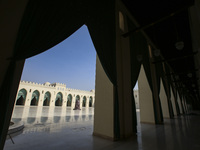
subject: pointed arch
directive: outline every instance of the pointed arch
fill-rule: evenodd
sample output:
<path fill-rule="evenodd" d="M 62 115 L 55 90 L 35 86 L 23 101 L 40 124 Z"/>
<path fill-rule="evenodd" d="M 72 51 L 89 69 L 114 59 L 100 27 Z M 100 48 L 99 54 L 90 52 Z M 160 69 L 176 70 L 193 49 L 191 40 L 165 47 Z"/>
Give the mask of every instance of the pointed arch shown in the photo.
<path fill-rule="evenodd" d="M 48 91 L 47 91 L 44 96 L 43 106 L 49 106 L 50 104 L 51 97 L 51 93 Z"/>
<path fill-rule="evenodd" d="M 80 101 L 80 96 L 78 94 L 76 97 L 76 101 Z"/>
<path fill-rule="evenodd" d="M 83 98 L 83 100 L 82 107 L 86 107 L 86 101 L 87 103 L 86 96 L 83 97 Z"/>
<path fill-rule="evenodd" d="M 55 102 L 55 106 L 62 106 L 63 96 L 64 95 L 60 92 L 58 93 L 57 93 Z"/>
<path fill-rule="evenodd" d="M 93 105 L 93 98 L 94 97 L 90 96 L 89 101 L 89 107 L 92 107 Z"/>
<path fill-rule="evenodd" d="M 38 90 L 35 90 L 32 95 L 31 102 L 31 104 L 29 105 L 34 106 L 38 106 L 38 103 L 40 94 Z"/>
<path fill-rule="evenodd" d="M 18 92 L 16 103 L 16 105 L 24 105 L 26 100 L 27 92 L 24 88 L 22 89 Z"/>
<path fill-rule="evenodd" d="M 78 94 L 76 97 L 75 106 L 74 110 L 80 110 L 80 96 Z"/>
<path fill-rule="evenodd" d="M 67 106 L 71 107 L 72 101 L 72 95 L 70 93 L 67 98 Z"/>

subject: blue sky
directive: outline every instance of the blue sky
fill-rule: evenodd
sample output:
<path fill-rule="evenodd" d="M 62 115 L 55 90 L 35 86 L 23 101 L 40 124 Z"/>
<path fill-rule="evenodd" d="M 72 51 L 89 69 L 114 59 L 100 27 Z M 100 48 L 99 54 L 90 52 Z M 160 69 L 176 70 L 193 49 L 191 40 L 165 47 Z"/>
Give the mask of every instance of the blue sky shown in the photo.
<path fill-rule="evenodd" d="M 22 75 L 21 80 L 36 82 L 41 83 L 47 82 L 54 83 L 54 82 L 65 83 L 68 88 L 74 88 L 84 90 L 90 90 L 95 88 L 95 78 L 96 56 L 96 52 L 89 34 L 87 27 L 84 25 L 67 39 L 50 49 L 40 54 L 30 58 L 26 60 L 23 71 Z"/>
<path fill-rule="evenodd" d="M 67 88 L 71 88 L 84 90 L 88 90 L 95 89 L 95 85 L 96 51 L 88 31 L 87 26 L 84 25 L 72 35 L 57 45 L 50 49 L 40 54 L 30 58 L 26 59 L 22 75 L 21 80 L 30 81 L 39 83 L 43 83 L 47 82 L 54 83 L 56 82 L 61 83 L 65 83 Z"/>

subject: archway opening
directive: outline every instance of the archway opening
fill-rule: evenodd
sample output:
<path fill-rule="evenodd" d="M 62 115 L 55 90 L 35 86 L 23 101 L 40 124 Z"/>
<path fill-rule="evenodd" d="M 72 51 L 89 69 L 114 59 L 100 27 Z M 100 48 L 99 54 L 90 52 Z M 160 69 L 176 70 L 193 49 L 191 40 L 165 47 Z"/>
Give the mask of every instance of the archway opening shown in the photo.
<path fill-rule="evenodd" d="M 88 109 L 89 103 L 89 96 L 94 95 L 94 92 L 89 92 L 94 89 L 95 83 L 96 52 L 92 43 L 92 40 L 88 41 L 86 36 L 90 34 L 89 33 L 85 24 L 78 32 L 80 34 L 75 33 L 65 40 L 53 48 L 36 56 L 30 58 L 26 60 L 21 80 L 26 84 L 30 84 L 34 86 L 34 88 L 27 88 L 27 106 L 33 105 L 39 107 L 30 107 L 32 114 L 30 113 L 26 115 L 24 110 L 21 115 L 29 118 L 28 122 L 33 122 L 33 125 L 46 122 L 47 123 L 57 123 L 56 127 L 58 128 L 58 132 L 65 122 L 70 122 L 72 125 L 77 118 L 85 118 L 86 121 L 89 121 L 89 116 L 93 119 L 94 114 L 93 109 Z M 86 96 L 85 108 L 79 111 L 73 110 L 75 106 L 75 103 L 79 102 L 80 108 L 82 107 L 82 101 L 84 96 Z M 33 97 L 32 94 L 35 89 L 39 89 L 40 95 Z M 31 121 L 29 116 L 33 116 L 33 112 L 38 116 L 34 116 L 36 121 Z M 49 96 L 44 93 L 47 91 L 49 91 L 51 95 Z M 82 42 L 78 37 L 83 37 Z M 51 126 L 49 130 L 56 126 Z M 63 83 L 66 84 L 65 87 L 62 85 Z M 37 73 L 31 71 L 34 71 L 37 70 Z M 91 121 L 92 126 L 94 121 Z M 46 132 L 46 129 L 41 132 Z M 86 47 L 87 44 L 90 47 Z M 59 91 L 62 94 L 58 94 Z M 80 121 L 83 119 L 77 119 Z M 68 128 L 67 124 L 65 127 Z M 39 109 L 42 108 L 42 111 Z M 46 106 L 48 107 L 41 107 Z"/>
<path fill-rule="evenodd" d="M 59 92 L 56 97 L 55 104 L 55 106 L 62 106 L 62 104 L 63 98 L 61 97 L 63 97 L 61 92 Z"/>
<path fill-rule="evenodd" d="M 89 102 L 89 107 L 93 107 L 93 99 L 90 95 Z"/>
<path fill-rule="evenodd" d="M 17 101 L 16 105 L 24 105 L 25 100 L 24 99 L 22 95 L 21 95 L 19 99 Z"/>
<path fill-rule="evenodd" d="M 67 106 L 70 107 L 71 107 L 72 103 L 72 95 L 70 93 L 67 98 Z"/>
<path fill-rule="evenodd" d="M 50 92 L 46 92 L 44 97 L 43 106 L 49 106 L 50 104 L 50 100 L 51 96 Z"/>
<path fill-rule="evenodd" d="M 25 103 L 27 92 L 25 89 L 21 89 L 18 93 L 16 104 L 17 105 L 25 105 Z"/>
<path fill-rule="evenodd" d="M 86 96 L 83 97 L 82 107 L 86 107 Z"/>
<path fill-rule="evenodd" d="M 62 103 L 60 98 L 58 98 L 55 103 L 55 106 L 62 106 Z"/>
<path fill-rule="evenodd" d="M 74 110 L 80 110 L 80 96 L 78 94 L 76 97 L 75 106 Z"/>
<path fill-rule="evenodd" d="M 43 106 L 49 106 L 49 102 L 48 98 L 46 98 L 43 103 Z"/>
<path fill-rule="evenodd" d="M 37 106 L 38 105 L 37 100 L 35 97 L 31 100 L 31 106 Z"/>
<path fill-rule="evenodd" d="M 35 90 L 32 95 L 31 104 L 29 105 L 34 106 L 38 106 L 39 96 L 39 91 L 37 90 Z"/>

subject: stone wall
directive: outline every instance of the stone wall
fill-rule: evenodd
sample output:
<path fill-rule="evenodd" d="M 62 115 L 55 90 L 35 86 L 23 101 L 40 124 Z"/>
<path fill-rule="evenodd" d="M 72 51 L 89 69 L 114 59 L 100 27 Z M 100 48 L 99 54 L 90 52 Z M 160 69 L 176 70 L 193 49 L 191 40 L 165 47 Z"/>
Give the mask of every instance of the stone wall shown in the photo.
<path fill-rule="evenodd" d="M 32 97 L 33 92 L 37 90 L 39 93 L 39 97 L 38 101 L 37 106 L 43 106 L 44 98 L 46 92 L 49 92 L 51 96 L 50 98 L 50 102 L 49 106 L 55 106 L 56 97 L 58 93 L 61 93 L 62 95 L 62 107 L 66 107 L 67 105 L 67 98 L 71 93 L 72 99 L 71 107 L 75 107 L 76 96 L 79 96 L 80 98 L 80 108 L 82 108 L 83 98 L 86 97 L 86 103 L 85 107 L 89 107 L 89 102 L 90 98 L 92 98 L 92 102 L 91 107 L 93 107 L 95 102 L 95 94 L 94 90 L 88 91 L 86 91 L 75 89 L 66 88 L 66 84 L 59 83 L 55 83 L 49 84 L 51 83 L 47 82 L 43 84 L 32 82 L 25 81 L 21 81 L 19 85 L 18 92 L 16 96 L 16 104 L 18 99 L 18 94 L 20 90 L 25 89 L 27 93 L 26 92 L 26 96 L 24 106 L 30 106 L 33 95 Z"/>
<path fill-rule="evenodd" d="M 16 96 L 16 103 L 18 99 L 17 98 L 19 97 L 17 97 L 20 90 L 25 89 L 27 93 L 26 96 L 24 106 L 30 106 L 33 92 L 36 90 L 39 92 L 39 100 L 37 106 L 43 106 L 44 98 L 46 92 L 49 92 L 51 95 L 50 102 L 49 106 L 55 106 L 55 102 L 57 93 L 61 92 L 63 96 L 62 103 L 62 107 L 66 107 L 67 105 L 67 98 L 71 93 L 72 98 L 72 102 L 71 107 L 75 107 L 76 96 L 80 96 L 80 107 L 81 109 L 83 105 L 83 101 L 84 95 L 86 98 L 86 103 L 85 107 L 89 107 L 89 102 L 90 96 L 92 99 L 92 107 L 94 107 L 95 99 L 95 90 L 86 91 L 84 90 L 74 89 L 70 88 L 66 88 L 66 84 L 60 83 L 52 83 L 52 84 L 48 82 L 42 84 L 40 83 L 31 82 L 27 81 L 20 81 L 20 82 L 17 95 Z M 138 90 L 134 90 L 134 96 L 136 104 L 136 108 L 139 109 L 139 97 Z"/>

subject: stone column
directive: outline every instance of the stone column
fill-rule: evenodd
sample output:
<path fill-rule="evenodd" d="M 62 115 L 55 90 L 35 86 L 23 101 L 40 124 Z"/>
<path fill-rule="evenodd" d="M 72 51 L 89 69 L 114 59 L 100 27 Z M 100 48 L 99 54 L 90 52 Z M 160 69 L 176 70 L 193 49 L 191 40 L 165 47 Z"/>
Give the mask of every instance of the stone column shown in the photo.
<path fill-rule="evenodd" d="M 30 106 L 32 95 L 33 92 L 31 88 L 31 93 L 29 88 L 28 87 L 27 92 L 26 101 L 25 102 L 25 106 Z"/>
<path fill-rule="evenodd" d="M 40 91 L 39 89 L 40 95 L 38 101 L 38 106 L 43 106 L 44 98 L 44 94 L 45 94 L 43 90 L 43 94 L 41 89 Z"/>
<path fill-rule="evenodd" d="M 171 100 L 174 114 L 175 117 L 177 114 L 176 107 L 174 93 L 173 95 L 172 88 L 170 87 L 171 96 Z"/>
<path fill-rule="evenodd" d="M 185 114 L 186 112 L 184 104 L 183 96 L 181 95 L 179 95 L 180 103 L 181 103 L 182 113 Z"/>
<path fill-rule="evenodd" d="M 161 80 L 160 95 L 160 99 L 163 113 L 163 117 L 166 118 L 170 118 L 170 114 L 169 109 L 167 97 L 163 84 L 163 81 Z"/>
<path fill-rule="evenodd" d="M 66 97 L 67 94 L 64 90 L 63 92 L 63 97 L 62 108 L 65 107 L 66 109 L 67 105 L 67 95 Z"/>
<path fill-rule="evenodd" d="M 89 96 L 86 96 L 86 108 L 90 107 L 89 106 Z"/>
<path fill-rule="evenodd" d="M 138 80 L 139 94 L 140 110 L 140 121 L 143 123 L 153 123 L 154 125 L 155 121 L 153 105 L 153 98 L 152 93 L 147 80 L 143 66 L 142 64 Z"/>
<path fill-rule="evenodd" d="M 129 38 L 125 38 L 120 36 L 117 36 L 117 47 L 116 45 L 117 53 L 117 72 L 118 92 L 119 111 L 120 131 L 120 137 L 121 139 L 129 137 L 133 135 L 135 131 L 133 131 L 133 126 L 132 99 L 132 90 L 133 90 L 131 82 L 131 64 L 130 55 Z M 122 32 L 118 31 L 119 33 L 117 34 L 122 34 Z M 125 26 L 126 28 L 126 23 Z"/>
<path fill-rule="evenodd" d="M 93 98 L 93 108 L 95 105 L 95 95 Z"/>
<path fill-rule="evenodd" d="M 183 111 L 181 103 L 180 97 L 177 91 L 177 100 L 180 111 L 181 114 L 183 114 Z"/>
<path fill-rule="evenodd" d="M 97 55 L 96 66 L 96 74 L 95 93 L 95 97 L 96 99 L 94 113 L 94 128 L 93 135 L 98 136 L 109 139 L 114 140 L 114 116 L 113 111 L 114 113 L 113 104 L 113 86 L 104 71 L 99 60 L 98 56 Z M 87 103 L 89 103 L 89 98 L 87 98 Z"/>
<path fill-rule="evenodd" d="M 74 109 L 75 108 L 76 96 L 75 98 L 73 93 L 72 95 L 72 99 L 71 108 Z"/>
<path fill-rule="evenodd" d="M 51 95 L 50 106 L 53 107 L 55 106 L 55 101 L 56 95 L 56 91 L 55 90 L 51 92 Z"/>
<path fill-rule="evenodd" d="M 80 96 L 80 109 L 82 109 L 83 101 L 83 97 L 85 96 Z"/>

